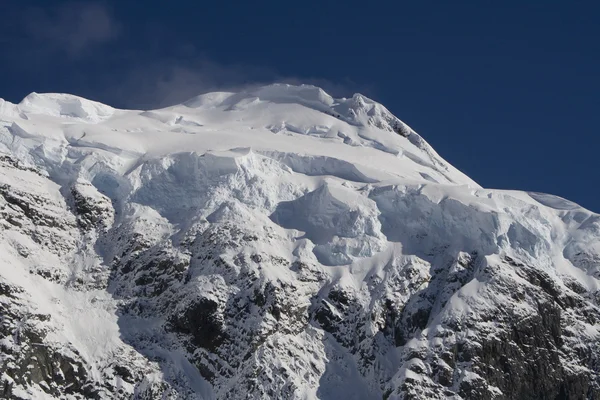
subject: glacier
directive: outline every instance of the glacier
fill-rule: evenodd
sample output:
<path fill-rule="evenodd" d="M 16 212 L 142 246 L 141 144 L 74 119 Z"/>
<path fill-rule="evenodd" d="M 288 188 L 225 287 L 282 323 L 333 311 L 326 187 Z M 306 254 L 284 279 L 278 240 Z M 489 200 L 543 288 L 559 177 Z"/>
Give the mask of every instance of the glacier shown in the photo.
<path fill-rule="evenodd" d="M 360 94 L 338 100 L 315 86 L 276 84 L 232 92 L 202 94 L 182 104 L 157 110 L 123 110 L 68 94 L 30 94 L 17 105 L 0 99 L 0 399 L 236 399 L 259 398 L 308 399 L 600 399 L 600 216 L 570 201 L 544 193 L 485 189 L 441 158 L 423 138 L 380 104 Z"/>

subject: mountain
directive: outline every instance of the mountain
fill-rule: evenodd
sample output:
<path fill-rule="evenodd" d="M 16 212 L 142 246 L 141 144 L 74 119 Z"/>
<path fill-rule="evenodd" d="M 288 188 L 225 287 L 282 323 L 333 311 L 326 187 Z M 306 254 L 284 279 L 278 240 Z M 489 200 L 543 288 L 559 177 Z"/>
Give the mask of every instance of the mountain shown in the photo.
<path fill-rule="evenodd" d="M 317 87 L 277 84 L 234 93 L 206 93 L 180 105 L 152 111 L 122 110 L 68 94 L 30 94 L 19 105 L 0 100 L 0 397 L 7 399 L 508 399 L 600 399 L 600 216 L 562 198 L 545 194 L 483 188 L 442 159 L 420 136 L 381 105 L 361 95 L 336 100 Z"/>

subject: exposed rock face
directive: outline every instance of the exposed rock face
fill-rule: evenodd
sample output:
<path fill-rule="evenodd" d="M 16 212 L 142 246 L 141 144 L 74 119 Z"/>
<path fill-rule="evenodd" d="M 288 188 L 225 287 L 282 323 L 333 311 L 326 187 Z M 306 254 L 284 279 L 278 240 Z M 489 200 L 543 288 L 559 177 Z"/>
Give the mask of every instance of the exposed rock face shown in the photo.
<path fill-rule="evenodd" d="M 600 399 L 600 321 L 598 273 L 600 269 L 600 216 L 548 194 L 484 190 L 441 160 L 426 143 L 382 106 L 359 95 L 349 99 L 333 99 L 318 88 L 275 86 L 249 93 L 205 95 L 175 108 L 143 113 L 119 110 L 65 95 L 35 95 L 2 117 L 8 121 L 0 132 L 0 218 L 0 399 L 240 399 L 244 398 L 527 399 Z M 149 140 L 154 129 L 167 136 L 165 154 Z M 44 114 L 44 132 L 30 124 L 38 113 Z M 254 149 L 238 148 L 256 134 Z M 232 142 L 223 152 L 223 137 Z M 369 167 L 361 164 L 362 157 L 369 157 Z M 26 121 L 21 112 L 34 113 Z"/>

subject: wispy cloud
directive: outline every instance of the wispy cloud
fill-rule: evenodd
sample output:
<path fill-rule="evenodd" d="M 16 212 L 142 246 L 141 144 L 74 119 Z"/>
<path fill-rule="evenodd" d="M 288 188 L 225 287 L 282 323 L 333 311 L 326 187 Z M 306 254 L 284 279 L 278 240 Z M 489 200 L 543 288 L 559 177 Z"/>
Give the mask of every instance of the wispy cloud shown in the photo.
<path fill-rule="evenodd" d="M 6 62 L 11 63 L 15 71 L 26 71 L 29 76 L 43 75 L 46 83 L 51 76 L 51 90 L 69 92 L 112 104 L 118 107 L 146 109 L 162 107 L 179 103 L 199 94 L 211 91 L 234 91 L 249 87 L 277 82 L 296 84 L 305 83 L 317 85 L 336 97 L 348 96 L 357 91 L 370 95 L 372 88 L 359 85 L 346 79 L 338 78 L 333 81 L 325 79 L 281 74 L 275 68 L 237 63 L 224 63 L 217 61 L 178 34 L 157 23 L 147 30 L 136 28 L 119 19 L 108 4 L 102 1 L 68 1 L 30 8 L 21 6 L 18 0 L 6 0 L 7 24 L 0 25 L 0 42 L 11 56 Z"/>
<path fill-rule="evenodd" d="M 236 91 L 273 83 L 306 84 L 312 84 L 320 87 L 335 97 L 349 96 L 359 91 L 367 95 L 374 94 L 373 88 L 365 85 L 359 85 L 347 79 L 336 81 L 320 78 L 286 76 L 279 73 L 273 68 L 238 64 L 224 64 L 216 62 L 205 56 L 196 56 L 191 58 L 180 59 L 176 58 L 157 60 L 150 62 L 145 62 L 141 65 L 132 66 L 128 72 L 106 87 L 105 93 L 107 97 L 125 107 L 138 108 L 157 108 L 180 103 L 202 93 L 213 91 Z"/>
<path fill-rule="evenodd" d="M 104 3 L 91 1 L 66 2 L 53 8 L 30 8 L 23 14 L 23 26 L 27 35 L 28 35 L 48 52 L 62 52 L 71 57 L 78 57 L 89 51 L 95 46 L 109 42 L 117 38 L 121 30 L 120 25 L 113 15 L 110 8 Z"/>
<path fill-rule="evenodd" d="M 234 90 L 251 85 L 267 82 L 271 82 L 276 74 L 272 69 L 262 67 L 220 64 L 204 56 L 158 59 L 133 65 L 125 73 L 110 84 L 106 86 L 105 95 L 127 107 L 142 108 L 153 108 L 171 105 L 184 101 L 196 95 L 210 91 L 227 90 Z"/>

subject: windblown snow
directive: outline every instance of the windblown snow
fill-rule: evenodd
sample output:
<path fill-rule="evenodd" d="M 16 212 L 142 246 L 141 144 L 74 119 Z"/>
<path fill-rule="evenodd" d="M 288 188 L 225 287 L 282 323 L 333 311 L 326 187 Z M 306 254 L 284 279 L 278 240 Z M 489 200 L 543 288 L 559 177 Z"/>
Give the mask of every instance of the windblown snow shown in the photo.
<path fill-rule="evenodd" d="M 179 105 L 152 111 L 122 110 L 72 95 L 31 93 L 19 105 L 0 100 L 0 397 L 12 399 L 198 399 L 279 398 L 294 399 L 441 398 L 470 399 L 600 398 L 600 216 L 562 198 L 547 194 L 485 189 L 443 160 L 420 136 L 381 105 L 359 94 L 336 100 L 317 87 L 276 84 L 236 93 L 207 93 Z"/>

